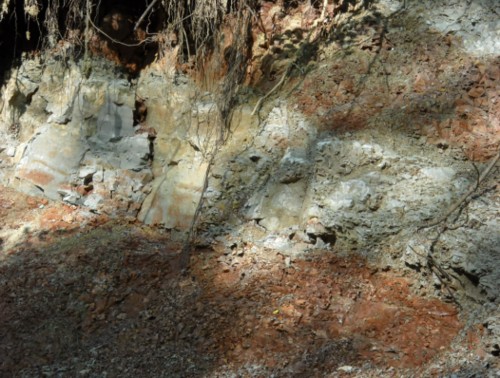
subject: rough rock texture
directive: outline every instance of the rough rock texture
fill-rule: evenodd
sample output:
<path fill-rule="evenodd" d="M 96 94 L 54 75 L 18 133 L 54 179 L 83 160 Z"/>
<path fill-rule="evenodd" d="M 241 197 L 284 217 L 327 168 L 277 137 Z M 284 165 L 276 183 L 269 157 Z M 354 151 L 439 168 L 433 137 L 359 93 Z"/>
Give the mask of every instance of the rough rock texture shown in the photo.
<path fill-rule="evenodd" d="M 152 171 L 154 175 L 151 192 L 146 199 L 139 214 L 138 219 L 148 224 L 163 224 L 166 228 L 184 231 L 188 229 L 202 193 L 207 163 L 204 157 L 210 145 L 210 122 L 203 122 L 214 109 L 209 95 L 199 98 L 196 89 L 185 77 L 173 77 L 153 68 L 142 77 L 137 87 L 137 96 L 145 101 L 148 111 L 147 124 L 153 126 L 157 135 L 154 146 L 154 159 L 152 163 Z"/>
<path fill-rule="evenodd" d="M 426 293 L 425 287 L 436 289 L 435 294 L 450 301 L 479 301 L 485 309 L 477 315 L 484 336 L 488 338 L 486 354 L 498 357 L 499 334 L 498 305 L 500 299 L 499 170 L 495 168 L 470 199 L 444 222 L 424 229 L 426 223 L 438 218 L 477 182 L 478 174 L 498 151 L 500 140 L 500 70 L 498 54 L 498 19 L 494 1 L 404 1 L 377 1 L 370 9 L 325 19 L 324 41 L 295 62 L 316 10 L 304 7 L 286 10 L 280 5 L 266 1 L 262 9 L 263 26 L 273 38 L 271 46 L 262 36 L 253 46 L 253 67 L 248 79 L 253 88 L 242 91 L 239 105 L 234 109 L 228 140 L 219 150 L 214 147 L 219 131 L 216 94 L 196 86 L 194 79 L 179 72 L 167 56 L 143 70 L 136 79 L 127 79 L 110 64 L 96 58 L 89 77 L 82 75 L 78 64 L 55 57 L 42 67 L 40 59 L 25 59 L 1 88 L 0 133 L 0 183 L 36 195 L 82 207 L 88 211 L 118 216 L 160 227 L 184 237 L 200 207 L 195 244 L 217 248 L 222 271 L 231 284 L 252 274 L 257 250 L 263 260 L 267 252 L 292 272 L 294 259 L 308 259 L 313 249 L 325 254 L 356 252 L 386 270 L 393 267 L 422 274 L 420 286 L 414 285 L 411 291 Z M 258 97 L 264 96 L 293 61 L 294 67 L 281 89 L 267 98 L 257 115 L 252 112 Z M 29 227 L 1 230 L 0 241 L 10 249 Z M 249 271 L 245 272 L 230 269 L 245 260 Z M 290 372 L 308 368 L 304 366 L 287 366 Z M 208 270 L 200 256 L 200 271 Z M 362 311 L 370 313 L 370 304 L 366 304 Z M 283 274 L 280 267 L 271 276 Z M 326 261 L 325 275 L 331 274 Z"/>
<path fill-rule="evenodd" d="M 2 128 L 10 154 L 6 168 L 3 172 L 3 182 L 32 194 L 42 194 L 49 198 L 85 206 L 94 211 L 118 214 L 136 215 L 149 189 L 147 185 L 153 178 L 150 166 L 152 144 L 148 134 L 140 132 L 139 126 L 134 124 L 135 97 L 127 80 L 110 78 L 110 68 L 96 62 L 95 73 L 87 80 L 83 78 L 78 67 L 73 63 L 65 64 L 53 60 L 44 70 L 33 61 L 27 60 L 14 74 L 3 90 L 3 101 L 11 105 L 2 112 Z"/>
<path fill-rule="evenodd" d="M 415 5 L 418 12 L 428 25 L 443 33 L 455 33 L 461 38 L 465 51 L 473 55 L 482 56 L 490 54 L 497 55 L 500 48 L 500 23 L 498 9 L 498 3 L 494 0 L 480 0 L 471 2 L 444 2 L 437 4 L 433 1 L 422 1 Z"/>
<path fill-rule="evenodd" d="M 419 270 L 428 265 L 429 256 L 439 252 L 440 263 L 494 301 L 499 293 L 498 246 L 498 195 L 488 190 L 468 206 L 468 219 L 461 217 L 462 227 L 437 234 L 435 229 L 415 231 L 423 224 L 439 216 L 475 182 L 475 171 L 456 147 L 463 148 L 469 157 L 485 160 L 499 147 L 498 92 L 500 76 L 494 61 L 474 62 L 472 68 L 454 73 L 450 59 L 460 57 L 480 31 L 469 16 L 467 26 L 456 28 L 461 7 L 448 3 L 442 5 L 452 12 L 445 17 L 431 10 L 428 2 L 400 7 L 401 3 L 384 1 L 378 10 L 389 17 L 396 11 L 404 12 L 406 31 L 397 26 L 403 21 L 395 18 L 386 25 L 389 37 L 377 51 L 376 19 L 369 39 L 361 35 L 359 43 L 337 33 L 358 30 L 357 21 L 339 18 L 330 42 L 319 55 L 320 65 L 312 62 L 311 71 L 301 82 L 290 78 L 293 96 L 268 101 L 258 117 L 251 114 L 252 106 L 242 104 L 234 111 L 229 141 L 217 152 L 207 177 L 207 168 L 218 130 L 215 94 L 200 90 L 189 77 L 176 72 L 169 60 L 152 64 L 133 82 L 116 76 L 113 66 L 97 59 L 90 77 L 84 77 L 76 63 L 53 60 L 43 70 L 37 59 L 25 60 L 2 89 L 1 135 L 2 139 L 2 183 L 35 194 L 109 214 L 123 214 L 182 233 L 189 228 L 203 192 L 202 211 L 197 226 L 206 242 L 222 237 L 231 246 L 234 234 L 240 242 L 252 242 L 293 254 L 301 254 L 312 248 L 345 247 L 390 265 L 403 264 Z M 252 77 L 267 92 L 272 75 L 284 69 L 305 36 L 295 31 L 301 12 L 288 14 L 282 20 L 282 37 L 276 40 L 276 52 L 262 55 L 262 73 Z M 439 40 L 448 46 L 446 53 L 430 45 L 429 23 L 439 30 L 451 25 L 466 39 L 459 42 L 444 38 Z M 483 34 L 481 54 L 493 52 L 490 34 Z M 470 4 L 473 14 L 491 20 L 481 4 Z M 337 57 L 339 46 L 359 45 L 347 56 Z M 376 68 L 370 68 L 379 56 L 386 61 L 381 79 Z M 413 59 L 417 50 L 419 63 L 396 69 L 399 62 Z M 412 17 L 417 6 L 425 16 Z M 419 32 L 419 39 L 408 39 L 411 32 Z M 259 56 L 264 48 L 255 46 L 254 53 Z M 264 8 L 266 20 L 274 10 Z M 264 60 L 271 60 L 268 73 Z"/>

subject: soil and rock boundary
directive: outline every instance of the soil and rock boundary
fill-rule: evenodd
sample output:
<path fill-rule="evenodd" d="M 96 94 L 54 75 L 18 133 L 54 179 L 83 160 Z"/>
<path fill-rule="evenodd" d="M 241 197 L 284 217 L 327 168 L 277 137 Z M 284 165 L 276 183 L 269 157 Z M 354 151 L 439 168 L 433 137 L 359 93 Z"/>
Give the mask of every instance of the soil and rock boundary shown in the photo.
<path fill-rule="evenodd" d="M 212 51 L 201 76 L 190 59 L 178 63 L 175 32 L 168 33 L 172 54 L 157 50 L 163 44 L 142 43 L 161 31 L 147 29 L 141 16 L 157 29 L 167 14 L 146 17 L 152 8 L 110 6 L 88 26 L 108 32 L 106 38 L 94 33 L 82 59 L 72 58 L 78 38 L 61 40 L 48 54 L 27 53 L 7 71 L 1 88 L 0 135 L 0 376 L 51 376 L 282 377 L 497 377 L 500 373 L 500 209 L 498 156 L 500 145 L 500 20 L 496 1 L 410 1 L 383 0 L 377 1 L 259 2 L 255 11 L 248 7 L 250 49 L 241 50 L 234 18 L 222 24 L 221 49 Z M 246 63 L 226 65 L 239 51 L 245 51 Z"/>

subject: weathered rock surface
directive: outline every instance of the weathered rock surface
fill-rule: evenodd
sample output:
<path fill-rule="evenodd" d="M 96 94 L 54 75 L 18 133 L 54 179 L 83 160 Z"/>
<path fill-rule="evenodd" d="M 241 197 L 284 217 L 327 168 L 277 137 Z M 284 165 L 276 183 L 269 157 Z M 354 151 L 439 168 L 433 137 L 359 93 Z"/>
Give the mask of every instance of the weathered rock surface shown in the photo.
<path fill-rule="evenodd" d="M 233 230 L 241 235 L 239 242 L 249 241 L 292 254 L 303 253 L 309 249 L 339 246 L 357 250 L 375 259 L 382 258 L 389 264 L 401 263 L 418 268 L 425 265 L 432 239 L 425 231 L 415 234 L 416 227 L 438 216 L 475 181 L 473 173 L 451 149 L 445 154 L 434 146 L 421 143 L 402 134 L 389 136 L 379 129 L 340 134 L 324 131 L 297 111 L 286 101 L 280 101 L 270 107 L 260 124 L 250 115 L 251 107 L 242 106 L 235 114 L 233 135 L 216 157 L 208 178 L 199 225 L 208 240 Z M 203 191 L 208 160 L 217 132 L 214 101 L 210 93 L 200 94 L 189 80 L 173 75 L 164 75 L 155 67 L 144 73 L 137 85 L 137 94 L 132 94 L 132 83 L 119 79 L 110 80 L 105 68 L 84 81 L 74 66 L 66 72 L 69 84 L 78 82 L 78 90 L 61 93 L 56 91 L 60 74 L 55 68 L 42 74 L 28 61 L 21 77 L 23 85 L 15 92 L 3 91 L 12 104 L 3 113 L 3 130 L 9 129 L 4 117 L 18 117 L 19 135 L 6 138 L 4 152 L 15 180 L 3 173 L 3 182 L 33 194 L 43 194 L 49 198 L 87 207 L 96 212 L 131 215 L 148 224 L 156 224 L 182 232 L 189 228 Z M 487 194 L 488 206 L 474 200 L 469 209 L 473 215 L 464 228 L 447 231 L 433 248 L 442 251 L 442 261 L 451 269 L 466 277 L 475 277 L 477 286 L 493 301 L 498 297 L 500 271 L 494 267 L 498 254 L 497 220 L 498 198 Z M 133 118 L 137 97 L 147 106 L 146 124 L 136 125 Z M 265 229 L 265 236 L 242 231 L 249 226 Z M 32 96 L 31 106 L 20 105 L 18 96 Z M 154 128 L 154 135 L 140 131 L 147 127 Z M 380 257 L 381 250 L 389 252 Z"/>
<path fill-rule="evenodd" d="M 0 114 L 0 182 L 27 192 L 87 207 L 94 212 L 127 216 L 183 233 L 190 227 L 201 197 L 202 211 L 198 223 L 200 238 L 224 240 L 230 245 L 249 242 L 291 254 L 307 253 L 308 249 L 342 247 L 394 265 L 406 265 L 420 270 L 428 264 L 430 254 L 439 254 L 441 263 L 491 300 L 498 300 L 500 289 L 498 221 L 499 197 L 491 190 L 472 200 L 457 222 L 462 226 L 439 234 L 435 229 L 417 231 L 418 227 L 444 213 L 476 180 L 475 172 L 452 143 L 465 143 L 469 157 L 474 156 L 476 139 L 483 144 L 478 153 L 483 161 L 490 156 L 498 142 L 498 70 L 493 63 L 476 63 L 455 76 L 438 47 L 433 48 L 424 40 L 419 46 L 421 62 L 398 68 L 395 63 L 412 60 L 417 49 L 383 43 L 380 53 L 387 65 L 382 68 L 372 67 L 376 37 L 359 42 L 361 47 L 339 62 L 334 61 L 335 43 L 348 46 L 350 42 L 332 34 L 332 52 L 326 47 L 305 78 L 292 92 L 275 101 L 269 98 L 258 117 L 251 114 L 255 98 L 247 97 L 234 112 L 229 140 L 218 152 L 213 149 L 219 133 L 215 95 L 200 88 L 165 62 L 151 65 L 135 81 L 118 77 L 112 67 L 98 59 L 89 78 L 83 76 L 77 64 L 52 61 L 42 70 L 38 60 L 25 60 L 2 89 L 3 108 Z M 446 4 L 443 13 L 433 12 L 428 1 L 417 4 L 428 24 L 419 17 L 414 21 L 419 32 L 430 26 L 438 30 L 456 31 L 464 39 L 459 46 L 475 47 L 477 55 L 497 51 L 497 23 L 484 13 L 493 3 L 484 0 L 470 6 L 471 17 L 459 28 L 463 6 Z M 283 69 L 290 60 L 281 60 L 282 53 L 266 53 L 270 63 L 251 79 L 267 88 L 271 73 Z M 284 49 L 288 43 L 295 52 L 300 44 L 300 33 L 283 33 L 283 39 L 275 42 Z M 396 20 L 387 27 L 393 42 L 406 36 Z M 381 1 L 390 12 L 400 9 L 401 2 Z M 455 39 L 439 39 L 450 46 L 446 53 L 460 55 L 454 49 Z M 433 71 L 434 59 L 443 59 L 443 65 Z M 342 26 L 347 32 L 357 25 L 347 21 Z M 215 151 L 215 160 L 207 175 L 208 162 Z M 492 22 L 473 24 L 478 16 Z M 274 11 L 268 9 L 264 19 L 270 21 Z M 290 31 L 299 26 L 291 16 Z"/>
<path fill-rule="evenodd" d="M 147 133 L 139 133 L 139 128 L 134 122 L 135 97 L 127 80 L 111 79 L 105 65 L 87 80 L 83 80 L 78 67 L 73 62 L 66 66 L 54 60 L 43 72 L 29 60 L 19 68 L 21 86 L 17 85 L 15 77 L 6 85 L 3 96 L 10 104 L 2 114 L 3 128 L 7 133 L 9 165 L 12 174 L 3 174 L 3 182 L 32 194 L 42 194 L 53 200 L 62 200 L 71 204 L 88 206 L 93 211 L 114 214 L 136 215 L 149 189 L 147 185 L 153 178 L 150 166 L 152 143 Z M 9 138 L 8 133 L 14 123 L 19 130 Z M 19 97 L 30 98 L 29 104 L 18 102 Z"/>
<path fill-rule="evenodd" d="M 119 344 L 123 347 L 111 369 L 128 375 L 152 361 L 148 346 L 156 344 L 152 373 L 193 371 L 208 361 L 194 357 L 196 350 L 210 351 L 218 344 L 217 361 L 227 361 L 211 375 L 324 375 L 325 358 L 331 358 L 329 374 L 434 376 L 446 374 L 484 376 L 498 367 L 500 332 L 499 168 L 495 168 L 474 194 L 444 222 L 426 228 L 421 226 L 439 217 L 474 185 L 487 160 L 497 153 L 500 140 L 500 68 L 498 57 L 483 58 L 498 51 L 498 24 L 493 1 L 456 2 L 380 0 L 369 9 L 342 15 L 332 11 L 338 2 L 328 1 L 329 17 L 321 27 L 325 42 L 294 61 L 307 35 L 307 23 L 319 15 L 319 10 L 304 5 L 286 10 L 279 2 L 264 2 L 261 15 L 265 28 L 273 29 L 272 43 L 261 35 L 252 48 L 254 59 L 248 87 L 241 91 L 228 129 L 222 130 L 217 108 L 219 89 L 201 88 L 163 57 L 132 79 L 121 76 L 116 68 L 96 58 L 88 78 L 73 61 L 52 60 L 42 68 L 38 59 L 24 60 L 1 89 L 0 126 L 0 183 L 63 203 L 11 195 L 11 188 L 1 191 L 0 251 L 5 251 L 3 282 L 8 337 L 3 342 L 11 359 L 0 367 L 12 371 L 30 365 L 24 376 L 74 371 L 77 376 L 106 372 L 115 349 L 90 336 L 81 355 L 79 333 L 124 334 Z M 200 250 L 191 255 L 190 278 L 177 278 L 179 263 L 166 247 L 174 239 L 171 252 L 180 250 L 178 240 L 184 241 L 194 219 L 193 243 Z M 292 67 L 280 90 L 267 97 L 257 115 L 252 113 L 257 98 L 266 94 L 287 67 Z M 61 362 L 60 324 L 64 324 L 69 338 L 79 344 Z M 98 228 L 52 244 L 63 230 L 81 230 L 86 223 Z M 45 327 L 33 323 L 30 313 L 43 307 Z M 463 332 L 459 336 L 454 305 L 462 305 Z M 19 208 L 30 212 L 28 219 L 15 219 Z M 54 317 L 54 292 L 63 312 Z M 29 362 L 16 351 L 34 349 Z M 436 296 L 451 303 L 427 302 L 425 296 Z M 138 349 L 140 358 L 130 355 L 130 340 Z M 100 224 L 118 216 L 117 227 Z M 216 145 L 222 131 L 227 132 L 224 145 Z M 371 369 L 381 363 L 393 366 L 389 370 Z M 454 337 L 454 351 L 443 350 Z M 410 362 L 404 373 L 394 366 Z M 20 317 L 23 328 L 8 320 Z M 35 344 L 29 329 L 38 331 Z M 237 367 L 245 358 L 253 364 Z M 94 345 L 101 352 L 97 365 Z"/>
<path fill-rule="evenodd" d="M 444 33 L 452 33 L 461 37 L 463 46 L 466 52 L 470 54 L 480 56 L 497 54 L 500 47 L 500 22 L 498 18 L 498 14 L 495 10 L 498 6 L 497 0 L 478 0 L 473 2 L 467 3 L 452 1 L 446 1 L 438 3 L 431 0 L 426 0 L 415 3 L 396 0 L 381 0 L 380 4 L 387 8 L 389 11 L 394 12 L 411 9 L 411 11 L 418 15 L 423 24 Z"/>
<path fill-rule="evenodd" d="M 35 194 L 42 192 L 49 198 L 55 200 L 60 199 L 58 191 L 64 189 L 66 190 L 71 176 L 77 172 L 85 152 L 85 147 L 80 141 L 78 135 L 71 134 L 71 130 L 63 126 L 47 124 L 39 128 L 37 135 L 31 141 L 27 142 L 23 155 L 16 168 L 16 177 L 22 180 L 20 184 L 25 191 Z"/>

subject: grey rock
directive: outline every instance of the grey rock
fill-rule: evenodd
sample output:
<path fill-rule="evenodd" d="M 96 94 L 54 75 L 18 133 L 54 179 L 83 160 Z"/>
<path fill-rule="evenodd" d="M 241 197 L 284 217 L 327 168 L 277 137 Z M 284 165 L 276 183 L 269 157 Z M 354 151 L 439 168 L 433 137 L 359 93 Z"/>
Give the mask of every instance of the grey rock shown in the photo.
<path fill-rule="evenodd" d="M 100 206 L 104 201 L 104 199 L 101 195 L 93 193 L 92 193 L 85 197 L 83 201 L 83 205 L 95 211 L 99 210 Z"/>
<path fill-rule="evenodd" d="M 124 138 L 116 144 L 116 152 L 120 162 L 119 164 L 119 168 L 124 169 L 138 171 L 145 167 L 147 165 L 150 154 L 150 142 L 146 134 L 140 134 L 135 136 Z"/>
<path fill-rule="evenodd" d="M 248 212 L 247 214 L 250 219 L 260 219 L 259 224 L 269 230 L 277 230 L 299 224 L 301 215 L 302 206 L 302 202 L 305 196 L 307 185 L 301 181 L 291 184 L 284 184 L 277 182 L 271 181 L 265 189 L 256 193 L 247 204 Z"/>
<path fill-rule="evenodd" d="M 57 126 L 45 125 L 39 129 L 39 134 L 34 137 L 28 144 L 20 161 L 16 168 L 16 176 L 24 181 L 19 185 L 29 192 L 34 192 L 29 189 L 29 185 L 25 185 L 22 183 L 30 183 L 42 189 L 47 197 L 56 200 L 61 199 L 57 191 L 69 183 L 70 177 L 78 172 L 80 162 L 84 155 L 86 146 L 80 141 L 78 136 L 61 126 Z M 55 139 L 59 143 L 54 143 Z"/>
<path fill-rule="evenodd" d="M 316 248 L 324 248 L 328 246 L 333 246 L 336 242 L 337 237 L 335 231 L 331 229 L 327 228 L 319 222 L 315 221 L 311 221 L 307 224 L 305 232 L 309 238 L 315 245 Z"/>
<path fill-rule="evenodd" d="M 404 263 L 411 267 L 418 269 L 422 267 L 427 266 L 429 252 L 429 248 L 426 244 L 424 240 L 418 239 L 411 239 L 407 244 L 406 248 L 403 252 L 401 259 Z"/>
<path fill-rule="evenodd" d="M 57 192 L 61 197 L 63 201 L 72 204 L 76 205 L 80 204 L 80 201 L 81 195 L 75 191 L 63 189 L 59 189 Z"/>
<path fill-rule="evenodd" d="M 264 239 L 258 241 L 259 244 L 266 248 L 272 249 L 280 251 L 286 251 L 291 249 L 291 243 L 288 237 L 280 235 L 270 235 Z"/>
<path fill-rule="evenodd" d="M 276 175 L 276 179 L 281 183 L 287 184 L 296 182 L 305 177 L 307 177 L 308 169 L 309 171 L 310 164 L 307 158 L 307 152 L 303 149 L 292 149 L 288 148 L 286 152 L 281 161 Z"/>
<path fill-rule="evenodd" d="M 93 166 L 87 166 L 80 169 L 78 176 L 79 178 L 83 178 L 84 179 L 90 177 L 92 177 L 97 171 L 97 167 Z"/>
<path fill-rule="evenodd" d="M 454 178 L 456 173 L 452 168 L 448 167 L 427 167 L 421 169 L 421 173 L 427 178 L 437 181 L 442 182 L 449 182 Z"/>
<path fill-rule="evenodd" d="M 133 126 L 133 110 L 126 105 L 118 105 L 114 102 L 108 96 L 97 117 L 97 129 L 96 140 L 102 143 L 114 142 L 118 141 L 124 137 L 129 137 L 133 136 L 135 132 Z"/>
<path fill-rule="evenodd" d="M 330 197 L 325 199 L 325 203 L 330 210 L 337 211 L 343 209 L 353 209 L 355 206 L 364 208 L 369 197 L 373 195 L 372 189 L 362 180 L 357 179 L 343 182 L 340 182 L 338 189 L 334 191 Z"/>
<path fill-rule="evenodd" d="M 500 352 L 500 314 L 500 307 L 497 305 L 496 311 L 497 315 L 491 316 L 485 320 L 484 324 L 488 333 L 490 337 L 487 347 L 488 347 L 490 353 L 497 356 Z"/>

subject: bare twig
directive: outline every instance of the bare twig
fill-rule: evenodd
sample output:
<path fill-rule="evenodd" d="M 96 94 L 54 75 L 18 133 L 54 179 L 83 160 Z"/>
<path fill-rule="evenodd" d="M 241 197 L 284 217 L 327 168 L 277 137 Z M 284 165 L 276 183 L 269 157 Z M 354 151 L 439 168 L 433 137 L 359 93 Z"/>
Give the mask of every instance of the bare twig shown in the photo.
<path fill-rule="evenodd" d="M 151 42 L 153 40 L 150 38 L 146 38 L 143 40 L 133 44 L 129 44 L 115 39 L 110 36 L 101 29 L 89 18 L 88 19 L 88 20 L 93 27 L 101 34 L 108 38 L 111 42 L 125 46 L 130 47 L 136 47 L 142 45 L 142 44 Z"/>
<path fill-rule="evenodd" d="M 472 163 L 473 166 L 475 170 L 476 174 L 476 184 L 478 188 L 480 184 L 479 178 L 480 180 L 481 174 L 481 173 L 479 169 L 475 163 Z"/>
<path fill-rule="evenodd" d="M 83 66 L 84 76 L 88 78 L 89 74 L 90 74 L 91 64 L 90 65 L 88 50 L 89 50 L 90 28 L 90 21 L 91 23 L 90 16 L 91 10 L 90 1 L 88 0 L 86 1 L 85 10 L 85 19 L 84 52 Z"/>
<path fill-rule="evenodd" d="M 430 252 L 426 255 L 419 253 L 410 245 L 410 249 L 417 255 L 426 259 L 427 261 L 427 265 L 432 274 L 433 272 L 440 282 L 441 286 L 445 288 L 449 296 L 454 303 L 461 309 L 462 307 L 461 305 L 455 297 L 452 291 L 448 282 L 452 283 L 453 279 L 451 275 L 445 271 L 443 267 L 435 260 L 432 254 L 432 246 Z"/>
<path fill-rule="evenodd" d="M 136 30 L 145 17 L 151 10 L 157 1 L 158 0 L 153 0 L 149 6 L 146 9 L 136 23 L 133 30 L 136 31 Z"/>
<path fill-rule="evenodd" d="M 289 65 L 282 76 L 279 82 L 266 94 L 260 98 L 259 99 L 253 110 L 251 114 L 252 116 L 256 114 L 260 109 L 261 107 L 263 102 L 273 93 L 281 87 L 288 75 L 291 70 L 293 63 L 290 63 Z"/>
<path fill-rule="evenodd" d="M 437 225 L 446 220 L 462 203 L 466 201 L 471 194 L 476 191 L 481 183 L 488 175 L 499 159 L 500 157 L 500 151 L 498 151 L 496 155 L 492 158 L 490 162 L 479 177 L 476 183 L 470 187 L 470 189 L 456 201 L 453 205 L 449 207 L 445 214 L 437 219 L 419 227 L 421 229 L 432 227 Z"/>

